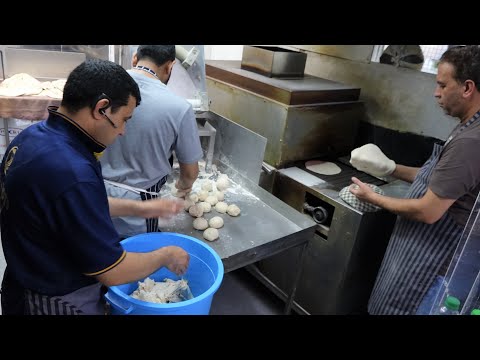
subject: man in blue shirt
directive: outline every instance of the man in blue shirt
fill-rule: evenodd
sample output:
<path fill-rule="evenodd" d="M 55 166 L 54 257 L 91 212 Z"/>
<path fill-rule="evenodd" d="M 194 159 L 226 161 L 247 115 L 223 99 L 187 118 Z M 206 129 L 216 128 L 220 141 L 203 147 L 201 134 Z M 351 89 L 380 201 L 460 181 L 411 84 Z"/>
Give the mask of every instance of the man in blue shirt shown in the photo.
<path fill-rule="evenodd" d="M 22 312 L 29 314 L 104 314 L 103 292 L 105 287 L 141 280 L 163 266 L 178 274 L 183 274 L 189 263 L 189 254 L 179 247 L 169 246 L 147 253 L 127 253 L 119 243 L 119 236 L 113 225 L 111 217 L 129 215 L 142 217 L 171 216 L 182 209 L 182 202 L 170 200 L 141 201 L 107 198 L 98 158 L 106 147 L 125 132 L 126 122 L 130 119 L 141 98 L 138 86 L 131 76 L 119 65 L 109 61 L 93 59 L 84 62 L 72 71 L 66 82 L 60 108 L 50 107 L 48 119 L 30 126 L 19 134 L 7 148 L 0 169 L 1 239 L 7 267 L 2 284 L 2 313 L 7 314 Z M 22 310 L 23 297 L 26 301 Z"/>

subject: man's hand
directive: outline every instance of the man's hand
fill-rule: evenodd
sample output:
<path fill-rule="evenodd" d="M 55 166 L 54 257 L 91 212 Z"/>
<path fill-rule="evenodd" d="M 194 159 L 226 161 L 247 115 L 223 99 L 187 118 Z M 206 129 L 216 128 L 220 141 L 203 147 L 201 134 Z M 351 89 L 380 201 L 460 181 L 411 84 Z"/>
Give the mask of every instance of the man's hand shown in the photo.
<path fill-rule="evenodd" d="M 372 188 L 355 177 L 351 177 L 353 178 L 351 179 L 353 183 L 349 187 L 350 192 L 355 195 L 358 199 L 363 201 L 370 202 L 369 200 L 371 196 L 375 193 Z"/>
<path fill-rule="evenodd" d="M 176 196 L 180 197 L 184 197 L 189 193 L 191 192 L 192 188 L 192 186 L 188 187 L 184 185 L 184 183 L 179 180 L 177 180 L 175 184 L 176 190 L 177 188 L 177 192 Z"/>
<path fill-rule="evenodd" d="M 165 265 L 168 269 L 178 275 L 183 275 L 186 271 L 189 265 L 189 260 L 190 258 L 188 253 L 183 249 L 177 246 L 168 246 L 168 256 L 166 260 L 167 261 Z"/>
<path fill-rule="evenodd" d="M 179 213 L 184 207 L 184 201 L 180 199 L 166 199 L 159 198 L 155 199 L 147 200 L 138 202 L 138 217 L 149 218 L 161 217 L 162 218 L 168 219 Z"/>
<path fill-rule="evenodd" d="M 350 163 L 357 169 L 377 177 L 384 177 L 393 173 L 396 168 L 396 163 L 385 155 L 377 145 L 371 143 L 355 149 L 351 153 Z"/>

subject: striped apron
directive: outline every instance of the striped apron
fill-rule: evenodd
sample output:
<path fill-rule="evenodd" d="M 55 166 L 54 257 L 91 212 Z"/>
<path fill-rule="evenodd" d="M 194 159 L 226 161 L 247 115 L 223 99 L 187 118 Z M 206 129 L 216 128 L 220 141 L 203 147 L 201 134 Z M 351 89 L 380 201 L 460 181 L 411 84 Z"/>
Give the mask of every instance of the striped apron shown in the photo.
<path fill-rule="evenodd" d="M 104 182 L 117 187 L 136 193 L 140 195 L 142 201 L 158 198 L 160 190 L 167 181 L 168 175 L 167 175 L 162 178 L 154 185 L 147 189 L 143 189 L 134 187 L 116 182 L 109 180 L 104 179 Z M 158 218 L 147 218 L 146 221 L 146 232 L 157 232 L 161 231 L 158 227 Z"/>
<path fill-rule="evenodd" d="M 27 289 L 25 291 L 25 296 L 26 314 L 33 315 L 104 315 L 108 314 L 108 309 L 103 298 L 106 289 L 100 282 L 77 290 L 69 294 L 61 296 L 51 296 L 43 295 Z"/>
<path fill-rule="evenodd" d="M 463 230 L 453 219 L 448 211 L 435 224 L 427 224 L 402 217 L 398 217 L 373 289 L 368 306 L 368 313 L 378 315 L 414 315 L 418 306 L 445 262 L 452 257 Z M 430 177 L 440 157 L 443 146 L 435 143 L 432 155 L 418 172 L 405 198 L 420 198 L 426 193 Z"/>

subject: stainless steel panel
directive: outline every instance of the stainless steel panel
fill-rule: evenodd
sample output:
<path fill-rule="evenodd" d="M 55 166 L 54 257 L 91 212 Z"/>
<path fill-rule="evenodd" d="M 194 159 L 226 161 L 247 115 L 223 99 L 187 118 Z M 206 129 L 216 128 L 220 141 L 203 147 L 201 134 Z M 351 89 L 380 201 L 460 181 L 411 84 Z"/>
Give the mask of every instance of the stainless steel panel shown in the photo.
<path fill-rule="evenodd" d="M 304 73 L 307 56 L 308 54 L 277 47 L 261 46 L 254 46 L 244 45 L 243 50 L 241 64 L 242 69 L 255 72 L 270 77 L 288 77 L 290 78 L 303 77 Z"/>
<path fill-rule="evenodd" d="M 384 211 L 373 213 L 362 213 L 352 208 L 340 199 L 335 185 L 329 184 L 313 188 L 307 187 L 282 174 L 277 173 L 273 192 L 278 197 L 299 211 L 303 211 L 303 206 L 307 198 L 314 206 L 323 206 L 329 214 L 328 224 L 317 225 L 317 229 L 308 246 L 301 277 L 297 289 L 295 300 L 297 308 L 305 309 L 309 314 L 349 314 L 364 313 L 373 284 L 396 219 L 394 214 Z M 282 290 L 287 289 L 292 280 L 291 272 L 295 269 L 299 249 L 292 249 L 273 257 L 262 261 L 257 264 L 258 269 L 271 281 Z"/>
<path fill-rule="evenodd" d="M 267 138 L 264 161 L 275 167 L 282 167 L 289 162 L 327 155 L 335 157 L 347 154 L 353 149 L 355 137 L 359 122 L 365 110 L 362 102 L 346 102 L 299 106 L 289 106 L 232 85 L 217 81 L 207 77 L 207 84 L 209 96 L 211 100 L 210 109 L 215 112 Z"/>
<path fill-rule="evenodd" d="M 218 160 L 234 170 L 244 177 L 250 179 L 253 183 L 258 184 L 260 177 L 263 159 L 267 141 L 264 137 L 248 129 L 210 111 L 197 116 L 200 120 L 202 117 L 216 129 L 216 133 L 214 155 Z"/>

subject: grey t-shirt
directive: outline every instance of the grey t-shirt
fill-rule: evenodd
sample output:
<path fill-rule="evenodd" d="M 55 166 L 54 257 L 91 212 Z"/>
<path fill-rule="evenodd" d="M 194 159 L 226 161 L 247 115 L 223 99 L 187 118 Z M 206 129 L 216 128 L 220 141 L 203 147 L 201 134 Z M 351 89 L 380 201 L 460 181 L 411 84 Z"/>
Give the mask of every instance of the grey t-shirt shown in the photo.
<path fill-rule="evenodd" d="M 180 163 L 190 164 L 199 161 L 203 156 L 195 115 L 189 102 L 173 93 L 160 81 L 129 70 L 129 74 L 133 77 L 139 86 L 142 100 L 140 105 L 134 110 L 133 117 L 127 122 L 125 135 L 117 138 L 114 143 L 107 147 L 100 159 L 103 177 L 109 180 L 142 189 L 147 189 L 159 182 L 163 177 L 171 173 L 171 167 L 168 161 L 173 152 Z M 145 219 L 129 217 L 113 219 L 118 232 L 122 235 L 127 236 L 146 231 Z M 106 184 L 107 192 L 110 196 L 123 198 L 140 199 L 140 195 Z"/>
<path fill-rule="evenodd" d="M 477 119 L 469 126 L 455 136 L 445 147 L 429 181 L 429 187 L 438 197 L 456 200 L 448 210 L 456 222 L 462 226 L 465 225 L 475 202 L 480 189 L 480 163 L 476 155 L 480 146 L 480 119 Z"/>

